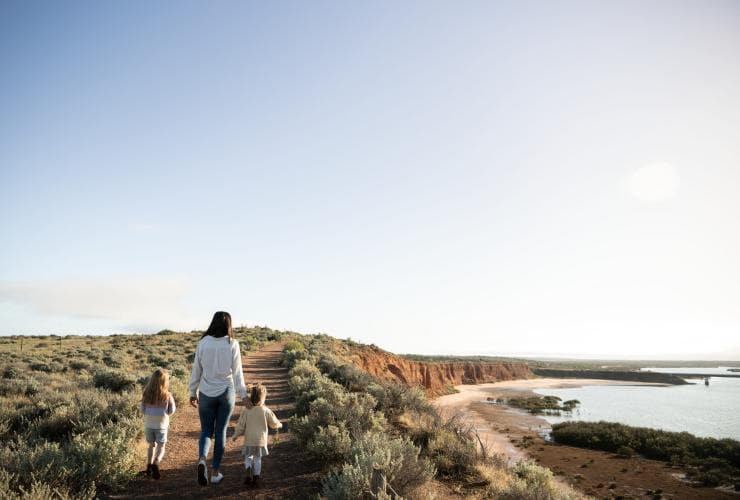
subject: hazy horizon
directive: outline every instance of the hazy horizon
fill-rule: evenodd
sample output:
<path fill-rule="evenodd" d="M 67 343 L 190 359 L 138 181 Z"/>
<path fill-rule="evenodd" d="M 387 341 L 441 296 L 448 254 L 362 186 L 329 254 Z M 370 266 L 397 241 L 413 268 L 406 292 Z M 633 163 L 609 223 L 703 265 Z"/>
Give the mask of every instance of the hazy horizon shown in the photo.
<path fill-rule="evenodd" d="M 152 333 L 162 329 L 205 329 L 214 310 L 230 310 L 236 323 L 353 338 L 397 353 L 551 353 L 607 359 L 740 359 L 740 2 L 713 2 L 471 2 L 464 5 L 436 2 L 350 4 L 329 1 L 307 6 L 297 3 L 275 5 L 129 2 L 125 4 L 5 2 L 0 7 L 0 247 L 0 334 Z"/>

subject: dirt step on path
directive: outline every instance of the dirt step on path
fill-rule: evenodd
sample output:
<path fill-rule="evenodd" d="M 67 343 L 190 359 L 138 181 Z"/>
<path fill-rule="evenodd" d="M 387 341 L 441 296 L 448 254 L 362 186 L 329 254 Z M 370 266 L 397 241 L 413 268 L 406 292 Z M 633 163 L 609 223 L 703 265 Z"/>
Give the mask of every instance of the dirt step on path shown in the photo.
<path fill-rule="evenodd" d="M 197 410 L 186 404 L 178 408 L 170 428 L 166 454 L 161 467 L 162 475 L 160 480 L 145 478 L 138 479 L 131 483 L 123 493 L 114 496 L 118 498 L 305 498 L 318 491 L 320 478 L 319 465 L 311 462 L 297 445 L 289 432 L 270 436 L 270 454 L 263 459 L 262 484 L 258 490 L 243 485 L 244 475 L 243 458 L 240 451 L 240 441 L 234 444 L 230 438 L 243 407 L 237 404 L 229 425 L 227 445 L 221 468 L 224 478 L 220 484 L 201 487 L 196 482 L 196 469 L 200 424 Z M 288 387 L 288 370 L 279 364 L 283 345 L 275 342 L 254 353 L 243 355 L 244 374 L 247 385 L 258 382 L 263 383 L 268 389 L 267 404 L 281 421 L 286 421 L 294 412 L 294 402 Z M 210 471 L 210 455 L 208 462 Z"/>

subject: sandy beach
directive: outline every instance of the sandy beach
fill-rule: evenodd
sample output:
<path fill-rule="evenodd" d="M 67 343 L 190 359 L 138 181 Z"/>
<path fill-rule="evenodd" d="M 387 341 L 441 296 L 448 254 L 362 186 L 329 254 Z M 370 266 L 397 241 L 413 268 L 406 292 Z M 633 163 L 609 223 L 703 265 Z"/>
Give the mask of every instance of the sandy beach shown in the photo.
<path fill-rule="evenodd" d="M 681 479 L 683 471 L 672 467 L 666 463 L 642 458 L 637 456 L 627 459 L 617 458 L 611 453 L 554 444 L 544 440 L 541 436 L 550 430 L 550 424 L 543 418 L 502 405 L 486 403 L 486 398 L 535 397 L 534 389 L 579 387 L 591 385 L 663 385 L 608 380 L 536 378 L 475 385 L 464 385 L 456 386 L 458 393 L 442 396 L 433 401 L 443 415 L 461 414 L 474 426 L 489 452 L 501 455 L 511 464 L 521 459 L 531 459 L 552 470 L 559 482 L 566 483 L 595 498 L 640 497 L 651 491 L 662 491 L 666 498 L 697 500 L 723 498 L 738 498 L 733 493 L 714 488 L 699 488 Z"/>
<path fill-rule="evenodd" d="M 458 392 L 435 399 L 434 403 L 445 416 L 460 412 L 475 427 L 490 452 L 502 455 L 511 463 L 527 457 L 526 453 L 511 443 L 526 435 L 548 431 L 550 427 L 549 423 L 544 419 L 528 413 L 503 406 L 486 403 L 487 398 L 510 397 L 528 397 L 535 396 L 534 389 L 560 388 L 580 387 L 590 385 L 663 385 L 632 382 L 622 382 L 613 380 L 537 378 L 473 385 L 460 385 L 455 387 Z"/>

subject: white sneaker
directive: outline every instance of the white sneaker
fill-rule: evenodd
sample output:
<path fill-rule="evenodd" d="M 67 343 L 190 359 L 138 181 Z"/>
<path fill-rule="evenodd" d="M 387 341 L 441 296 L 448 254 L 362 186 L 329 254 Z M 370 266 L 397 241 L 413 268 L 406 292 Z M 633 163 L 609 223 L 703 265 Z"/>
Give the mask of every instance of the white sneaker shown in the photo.
<path fill-rule="evenodd" d="M 218 475 L 212 475 L 210 481 L 213 484 L 218 484 L 222 481 L 223 477 L 224 477 L 222 473 L 219 472 Z"/>
<path fill-rule="evenodd" d="M 207 470 L 205 461 L 202 460 L 198 462 L 197 469 L 197 480 L 199 485 L 203 486 L 207 486 L 208 484 Z"/>

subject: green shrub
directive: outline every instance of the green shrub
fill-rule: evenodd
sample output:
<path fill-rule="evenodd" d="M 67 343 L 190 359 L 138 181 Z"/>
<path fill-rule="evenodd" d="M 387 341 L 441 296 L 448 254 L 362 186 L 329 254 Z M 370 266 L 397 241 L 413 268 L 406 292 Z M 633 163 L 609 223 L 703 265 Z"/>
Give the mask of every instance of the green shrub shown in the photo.
<path fill-rule="evenodd" d="M 304 350 L 300 351 L 289 350 L 283 351 L 281 361 L 281 366 L 292 367 L 299 361 L 304 360 L 308 360 L 309 356 L 308 352 Z"/>
<path fill-rule="evenodd" d="M 606 422 L 579 422 L 562 422 L 553 426 L 552 436 L 556 442 L 580 447 L 596 449 L 618 453 L 628 448 L 648 458 L 684 465 L 692 465 L 702 467 L 698 479 L 703 482 L 713 484 L 717 481 L 725 483 L 740 475 L 740 442 L 730 439 L 701 438 L 685 432 L 673 432 Z"/>
<path fill-rule="evenodd" d="M 293 339 L 285 343 L 283 350 L 283 352 L 290 351 L 294 351 L 298 352 L 305 351 L 305 345 L 301 342 L 297 340 Z"/>
<path fill-rule="evenodd" d="M 189 394 L 188 383 L 183 382 L 180 378 L 170 377 L 170 392 L 172 395 L 175 402 L 178 407 L 184 407 L 189 401 Z"/>
<path fill-rule="evenodd" d="M 132 376 L 118 371 L 107 370 L 96 372 L 93 379 L 94 387 L 106 389 L 115 392 L 120 392 L 132 389 L 136 386 L 136 381 Z"/>
<path fill-rule="evenodd" d="M 736 468 L 740 468 L 740 442 L 730 439 L 701 438 L 685 432 L 672 432 L 648 428 L 634 427 L 616 423 L 604 422 L 587 422 L 576 421 L 554 424 L 552 434 L 553 438 L 556 442 L 569 445 L 615 452 L 622 446 L 628 447 L 649 458 L 667 461 L 674 457 L 685 457 L 689 460 L 698 462 L 713 458 L 722 460 Z"/>
<path fill-rule="evenodd" d="M 27 382 L 22 380 L 3 380 L 0 384 L 0 396 L 12 396 L 25 395 L 27 388 Z"/>
<path fill-rule="evenodd" d="M 578 500 L 588 498 L 564 485 L 558 485 L 554 479 L 551 471 L 530 461 L 521 461 L 509 470 L 502 466 L 486 467 L 479 467 L 488 483 L 483 497 L 499 500 Z"/>
<path fill-rule="evenodd" d="M 329 464 L 338 462 L 344 459 L 349 453 L 351 445 L 350 433 L 346 428 L 344 423 L 342 421 L 337 425 L 329 425 L 325 427 L 320 427 L 307 442 L 306 450 L 313 458 L 321 463 Z"/>
<path fill-rule="evenodd" d="M 40 390 L 39 384 L 38 384 L 35 380 L 31 379 L 26 381 L 25 391 L 24 393 L 27 397 L 31 397 L 37 394 Z"/>
<path fill-rule="evenodd" d="M 103 363 L 110 368 L 118 368 L 122 367 L 123 363 L 121 356 L 114 354 L 105 354 L 102 358 Z"/>
<path fill-rule="evenodd" d="M 631 458 L 634 454 L 635 453 L 633 449 L 628 446 L 621 445 L 616 451 L 616 453 L 619 457 L 624 458 Z"/>
<path fill-rule="evenodd" d="M 257 350 L 261 344 L 257 340 L 252 337 L 245 337 L 242 339 L 240 339 L 240 345 L 242 352 L 247 352 Z"/>
<path fill-rule="evenodd" d="M 180 365 L 171 365 L 170 373 L 173 378 L 177 378 L 185 380 L 189 378 L 189 371 Z"/>
<path fill-rule="evenodd" d="M 51 367 L 48 363 L 42 362 L 33 362 L 29 364 L 29 368 L 34 371 L 42 372 L 46 373 L 50 373 L 52 372 L 52 368 Z"/>
<path fill-rule="evenodd" d="M 401 415 L 405 413 L 410 413 L 436 415 L 436 411 L 428 401 L 422 389 L 418 387 L 410 387 L 394 382 L 387 382 L 385 383 L 372 383 L 365 390 L 376 398 L 377 402 L 377 410 L 382 411 L 389 420 L 394 420 Z"/>
<path fill-rule="evenodd" d="M 119 485 L 132 478 L 135 473 L 135 452 L 131 442 L 136 436 L 139 428 L 139 423 L 137 419 L 108 426 L 104 428 L 92 429 L 83 434 L 76 436 L 69 446 L 66 455 L 73 465 L 73 480 L 85 490 L 95 486 L 108 490 L 116 490 Z"/>
<path fill-rule="evenodd" d="M 69 363 L 69 367 L 74 370 L 77 371 L 85 370 L 89 370 L 91 365 L 88 362 L 80 360 L 74 360 Z"/>
<path fill-rule="evenodd" d="M 453 430 L 449 428 L 442 428 L 435 432 L 429 441 L 427 453 L 432 460 L 441 476 L 449 476 L 458 478 L 462 478 L 471 471 L 478 461 L 478 450 L 477 445 L 472 438 L 461 433 L 457 433 Z"/>
<path fill-rule="evenodd" d="M 354 499 L 364 497 L 370 490 L 370 480 L 374 466 L 378 466 L 383 470 L 387 481 L 398 494 L 404 495 L 432 479 L 434 475 L 434 468 L 427 460 L 419 458 L 419 449 L 407 438 L 392 438 L 382 433 L 370 433 L 354 443 L 350 452 L 351 461 L 343 465 L 340 473 L 332 473 L 322 481 L 323 494 L 329 499 Z"/>
<path fill-rule="evenodd" d="M 150 354 L 147 359 L 148 363 L 156 367 L 166 367 L 170 365 L 168 359 L 158 354 Z"/>
<path fill-rule="evenodd" d="M 20 378 L 22 374 L 20 369 L 15 366 L 7 366 L 3 369 L 3 373 L 2 375 L 3 379 L 16 379 Z"/>
<path fill-rule="evenodd" d="M 0 498 L 7 500 L 67 500 L 73 498 L 67 489 L 58 487 L 54 488 L 38 480 L 31 483 L 28 487 L 22 488 L 19 480 L 18 475 L 12 474 L 0 468 Z"/>
<path fill-rule="evenodd" d="M 66 367 L 61 363 L 55 361 L 49 364 L 49 370 L 54 373 L 58 373 L 66 371 Z"/>
<path fill-rule="evenodd" d="M 382 414 L 372 411 L 376 404 L 374 398 L 368 394 L 337 392 L 319 398 L 310 404 L 310 418 L 319 426 L 337 424 L 343 421 L 352 439 L 358 439 L 369 431 L 379 431 L 385 429 L 385 420 Z"/>

